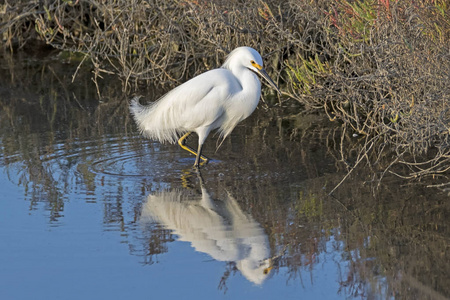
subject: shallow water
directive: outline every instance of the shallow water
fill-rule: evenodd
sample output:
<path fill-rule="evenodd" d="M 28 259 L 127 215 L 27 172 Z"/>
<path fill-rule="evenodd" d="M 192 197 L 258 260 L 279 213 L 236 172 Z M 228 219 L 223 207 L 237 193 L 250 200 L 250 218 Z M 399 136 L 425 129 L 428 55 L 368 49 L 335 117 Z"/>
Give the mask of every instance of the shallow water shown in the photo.
<path fill-rule="evenodd" d="M 304 116 L 291 113 L 282 118 L 278 108 L 264 109 L 264 103 L 257 112 L 239 126 L 216 152 L 217 137 L 210 135 L 204 153 L 214 159 L 197 173 L 190 168 L 195 158 L 175 145 L 163 145 L 140 138 L 117 83 L 100 85 L 102 100 L 100 105 L 88 71 L 71 84 L 74 66 L 53 59 L 37 60 L 28 58 L 3 60 L 0 87 L 0 178 L 0 299 L 144 299 L 223 299 L 445 299 L 450 296 L 449 237 L 449 195 L 442 191 L 388 177 L 378 186 L 369 170 L 359 169 L 343 183 L 332 197 L 327 194 L 346 175 L 336 160 L 333 125 L 320 116 Z M 155 99 L 161 92 L 146 93 L 146 99 Z M 195 137 L 187 141 L 195 146 Z"/>

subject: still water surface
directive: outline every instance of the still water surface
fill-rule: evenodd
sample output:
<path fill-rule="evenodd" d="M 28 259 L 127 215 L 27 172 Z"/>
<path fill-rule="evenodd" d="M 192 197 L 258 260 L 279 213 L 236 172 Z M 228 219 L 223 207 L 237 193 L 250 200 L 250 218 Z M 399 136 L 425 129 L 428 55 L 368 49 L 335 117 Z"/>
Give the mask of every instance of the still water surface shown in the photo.
<path fill-rule="evenodd" d="M 102 102 L 98 101 L 89 73 L 71 83 L 74 66 L 62 65 L 59 61 L 26 59 L 26 64 L 11 59 L 3 62 L 0 89 L 1 102 L 0 123 L 0 299 L 200 299 L 447 299 L 450 295 L 449 237 L 449 196 L 445 192 L 387 177 L 379 186 L 368 169 L 355 171 L 331 198 L 328 193 L 346 174 L 336 161 L 333 126 L 320 116 L 303 116 L 272 109 L 266 110 L 263 106 L 250 118 L 240 125 L 216 152 L 216 136 L 208 139 L 204 152 L 214 159 L 198 173 L 191 169 L 194 157 L 174 145 L 163 145 L 140 138 L 129 115 L 125 98 L 116 84 L 101 85 Z M 160 92 L 148 92 L 147 99 L 155 99 Z M 195 144 L 195 137 L 188 142 Z"/>

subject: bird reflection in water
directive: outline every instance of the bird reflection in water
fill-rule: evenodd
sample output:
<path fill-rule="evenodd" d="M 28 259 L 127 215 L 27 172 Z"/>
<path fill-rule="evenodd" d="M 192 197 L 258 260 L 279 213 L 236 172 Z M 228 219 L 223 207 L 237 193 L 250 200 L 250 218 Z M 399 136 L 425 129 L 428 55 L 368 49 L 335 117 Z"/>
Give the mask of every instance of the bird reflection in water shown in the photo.
<path fill-rule="evenodd" d="M 258 285 L 262 284 L 269 276 L 273 267 L 273 260 L 270 256 L 270 250 L 268 238 L 261 226 L 248 214 L 243 212 L 236 200 L 228 192 L 226 197 L 220 200 L 212 199 L 199 175 L 201 193 L 186 189 L 160 191 L 148 196 L 147 201 L 142 207 L 141 222 L 157 222 L 169 229 L 179 236 L 179 240 L 189 242 L 196 251 L 205 253 L 218 261 L 234 262 L 238 270 L 250 281 Z"/>

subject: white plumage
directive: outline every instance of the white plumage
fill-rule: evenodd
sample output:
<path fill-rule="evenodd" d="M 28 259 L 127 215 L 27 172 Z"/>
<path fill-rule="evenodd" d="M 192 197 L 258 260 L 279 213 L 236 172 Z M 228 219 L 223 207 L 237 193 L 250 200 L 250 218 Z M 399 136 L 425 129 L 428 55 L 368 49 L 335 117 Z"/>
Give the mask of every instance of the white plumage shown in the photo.
<path fill-rule="evenodd" d="M 174 89 L 155 102 L 147 106 L 142 106 L 139 102 L 139 97 L 134 97 L 131 102 L 130 109 L 142 134 L 148 138 L 162 142 L 179 143 L 181 147 L 196 155 L 194 167 L 199 167 L 199 159 L 209 160 L 201 154 L 203 143 L 211 130 L 218 129 L 222 138 L 230 134 L 238 123 L 249 116 L 255 109 L 259 101 L 261 90 L 261 84 L 255 73 L 262 75 L 272 87 L 279 91 L 277 87 L 264 70 L 261 56 L 257 51 L 249 47 L 239 47 L 230 53 L 221 68 L 211 70 L 197 76 Z M 198 136 L 198 151 L 196 152 L 185 144 L 185 138 L 192 132 L 196 132 Z"/>

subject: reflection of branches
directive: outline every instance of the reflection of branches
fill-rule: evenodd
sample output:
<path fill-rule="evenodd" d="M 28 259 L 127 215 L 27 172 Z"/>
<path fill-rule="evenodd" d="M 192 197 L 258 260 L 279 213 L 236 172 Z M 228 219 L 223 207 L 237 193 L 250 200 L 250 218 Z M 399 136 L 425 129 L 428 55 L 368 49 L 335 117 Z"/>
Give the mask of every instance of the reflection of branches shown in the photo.
<path fill-rule="evenodd" d="M 223 290 L 223 292 L 225 295 L 228 290 L 228 286 L 227 288 L 226 282 L 229 277 L 231 273 L 235 273 L 237 270 L 236 266 L 234 262 L 227 262 L 226 265 L 226 269 L 219 283 L 218 288 L 219 290 Z"/>
<path fill-rule="evenodd" d="M 168 252 L 168 243 L 175 241 L 172 231 L 153 224 L 154 225 L 146 225 L 146 228 L 144 232 L 144 237 L 140 237 L 138 240 L 142 242 L 138 245 L 130 245 L 130 252 L 134 255 L 138 256 L 143 257 L 142 264 L 147 265 L 151 265 L 157 262 L 158 255 Z"/>
<path fill-rule="evenodd" d="M 297 278 L 302 282 L 302 272 L 313 272 L 319 262 L 319 258 L 326 250 L 323 244 L 329 243 L 331 238 L 337 241 L 333 251 L 337 257 L 336 262 L 341 270 L 341 292 L 350 295 L 362 295 L 369 298 L 374 295 L 398 294 L 405 298 L 417 292 L 409 283 L 405 283 L 397 274 L 405 272 L 442 296 L 449 293 L 447 276 L 435 275 L 448 273 L 447 255 L 442 252 L 448 239 L 447 203 L 442 201 L 443 194 L 426 192 L 423 187 L 414 185 L 402 186 L 399 182 L 387 174 L 384 183 L 380 185 L 377 181 L 362 183 L 364 178 L 369 178 L 370 171 L 357 167 L 333 194 L 333 200 L 323 191 L 323 187 L 340 180 L 336 175 L 320 177 L 306 181 L 299 187 L 300 191 L 293 200 L 292 194 L 285 194 L 281 185 L 277 188 L 279 178 L 270 180 L 270 185 L 265 185 L 263 179 L 254 180 L 254 190 L 248 188 L 248 183 L 225 177 L 231 183 L 224 183 L 246 194 L 247 207 L 251 207 L 253 216 L 267 228 L 275 248 L 286 244 L 289 251 L 280 259 L 279 268 L 286 267 L 290 281 Z M 279 209 L 286 206 L 286 199 L 292 199 L 289 208 Z M 284 147 L 289 147 L 289 142 L 283 139 Z M 308 170 L 310 166 L 302 166 L 302 170 Z M 430 283 L 430 275 L 437 282 Z M 275 157 L 272 164 L 279 163 Z M 296 145 L 306 145 L 300 142 Z M 308 162 L 314 161 L 311 157 Z M 290 135 L 289 130 L 285 134 Z"/>
<path fill-rule="evenodd" d="M 95 95 L 86 91 L 92 91 L 92 84 L 88 76 L 82 76 L 75 85 L 69 81 L 71 71 L 67 64 L 52 62 L 51 67 L 46 59 L 40 60 L 38 64 L 32 60 L 24 61 L 11 61 L 7 72 L 0 73 L 1 85 L 17 87 L 8 89 L 8 97 L 1 97 L 0 138 L 2 142 L 0 163 L 5 166 L 11 179 L 23 186 L 32 203 L 44 203 L 48 204 L 52 220 L 59 216 L 64 207 L 63 195 L 70 191 L 75 168 L 83 175 L 87 185 L 91 185 L 92 177 L 81 162 L 88 156 L 102 156 L 101 152 L 93 149 L 101 149 L 106 144 L 105 135 L 117 132 L 117 119 L 129 111 L 125 103 L 117 101 L 121 106 L 108 103 L 98 106 Z M 111 122 L 111 114 L 116 121 Z"/>
<path fill-rule="evenodd" d="M 372 148 L 374 144 L 374 142 L 365 142 L 365 143 L 363 147 L 358 154 L 356 161 L 356 162 L 347 173 L 343 178 L 329 193 L 329 195 L 333 194 L 333 193 L 347 178 L 359 165 L 361 161 L 365 158 L 368 159 L 368 154 Z M 342 151 L 341 149 L 342 158 L 343 156 L 344 158 Z"/>
<path fill-rule="evenodd" d="M 53 172 L 50 166 L 46 165 L 45 162 L 38 158 L 32 157 L 15 163 L 9 162 L 9 164 L 5 167 L 9 177 L 12 181 L 16 181 L 17 176 L 17 184 L 22 185 L 26 192 L 25 196 L 30 199 L 30 202 L 34 205 L 41 202 L 46 202 L 49 206 L 48 208 L 50 212 L 50 220 L 55 221 L 59 216 L 64 207 L 64 203 L 61 197 L 62 195 L 59 187 L 55 184 L 58 180 L 54 176 Z"/>

